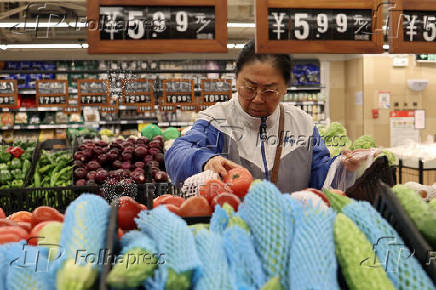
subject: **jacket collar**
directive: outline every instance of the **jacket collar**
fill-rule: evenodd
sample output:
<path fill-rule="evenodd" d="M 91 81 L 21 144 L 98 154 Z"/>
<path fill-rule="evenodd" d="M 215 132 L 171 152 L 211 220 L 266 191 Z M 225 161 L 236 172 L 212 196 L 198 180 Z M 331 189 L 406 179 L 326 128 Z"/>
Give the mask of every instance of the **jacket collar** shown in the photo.
<path fill-rule="evenodd" d="M 261 118 L 257 117 L 253 117 L 244 111 L 239 102 L 237 93 L 233 95 L 232 100 L 236 109 L 236 113 L 237 115 L 233 117 L 241 121 L 244 125 L 249 127 L 258 129 L 260 126 L 261 122 Z M 274 112 L 269 116 L 267 118 L 267 128 L 271 128 L 276 124 L 278 124 L 280 111 L 279 105 L 278 105 Z"/>

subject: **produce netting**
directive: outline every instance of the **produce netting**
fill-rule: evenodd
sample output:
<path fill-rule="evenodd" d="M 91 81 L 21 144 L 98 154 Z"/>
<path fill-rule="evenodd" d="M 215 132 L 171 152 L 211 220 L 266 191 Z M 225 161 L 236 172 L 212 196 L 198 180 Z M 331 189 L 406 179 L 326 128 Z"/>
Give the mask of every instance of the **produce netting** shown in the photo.
<path fill-rule="evenodd" d="M 207 230 L 199 230 L 195 236 L 195 242 L 199 257 L 203 263 L 203 267 L 201 272 L 198 271 L 194 273 L 193 280 L 194 290 L 227 290 L 235 289 L 233 273 L 229 271 L 229 267 L 222 237 L 218 234 Z"/>
<path fill-rule="evenodd" d="M 131 249 L 138 248 L 144 249 L 152 253 L 157 253 L 157 248 L 154 241 L 148 236 L 143 233 L 139 231 L 133 230 L 135 231 L 130 231 L 128 232 L 124 235 L 123 236 L 121 240 L 121 247 L 122 249 L 121 254 L 123 255 Z"/>
<path fill-rule="evenodd" d="M 386 272 L 396 289 L 435 289 L 435 287 L 419 263 L 410 251 L 405 245 L 403 241 L 396 231 L 392 227 L 368 202 L 358 202 L 356 201 L 349 204 L 342 209 L 343 213 L 350 218 L 363 233 L 372 244 L 375 252 Z"/>
<path fill-rule="evenodd" d="M 262 268 L 267 280 L 278 276 L 284 289 L 289 289 L 290 285 L 289 280 L 289 256 L 291 241 L 293 234 L 293 228 L 291 216 L 288 211 L 284 202 L 282 195 L 275 185 L 267 181 L 257 182 L 252 184 L 249 193 L 245 196 L 244 203 L 239 206 L 239 215 L 249 226 L 253 239 L 256 252 L 262 263 Z"/>

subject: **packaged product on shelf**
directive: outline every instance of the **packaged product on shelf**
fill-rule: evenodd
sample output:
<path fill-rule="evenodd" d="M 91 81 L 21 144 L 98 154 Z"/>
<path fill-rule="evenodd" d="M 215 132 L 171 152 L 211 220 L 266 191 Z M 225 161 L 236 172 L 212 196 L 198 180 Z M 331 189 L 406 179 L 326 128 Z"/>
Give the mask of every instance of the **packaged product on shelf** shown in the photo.
<path fill-rule="evenodd" d="M 70 123 L 78 123 L 82 122 L 82 118 L 80 113 L 74 113 L 70 115 Z"/>
<path fill-rule="evenodd" d="M 39 116 L 39 113 L 30 113 L 28 114 L 29 124 L 40 124 L 41 122 L 41 120 Z"/>
<path fill-rule="evenodd" d="M 66 139 L 66 129 L 55 129 L 55 139 Z"/>
<path fill-rule="evenodd" d="M 12 130 L 4 130 L 2 133 L 2 139 L 4 143 L 12 143 L 14 138 L 14 131 Z"/>
<path fill-rule="evenodd" d="M 84 107 L 83 109 L 83 113 L 84 121 L 87 122 L 99 122 L 100 120 L 100 116 L 99 112 L 97 108 L 88 107 Z"/>
<path fill-rule="evenodd" d="M 56 123 L 59 124 L 64 124 L 68 122 L 68 115 L 63 112 L 56 112 Z"/>
<path fill-rule="evenodd" d="M 15 114 L 15 124 L 27 124 L 28 118 L 27 113 L 23 112 L 18 112 L 16 113 Z"/>
<path fill-rule="evenodd" d="M 12 113 L 10 112 L 4 112 L 0 114 L 0 125 L 3 127 L 9 127 L 14 125 L 14 117 Z"/>
<path fill-rule="evenodd" d="M 44 141 L 48 139 L 54 139 L 55 137 L 55 130 L 53 129 L 41 129 L 38 139 L 40 142 Z"/>
<path fill-rule="evenodd" d="M 53 112 L 45 112 L 45 113 L 42 123 L 45 124 L 54 124 L 55 122 L 55 113 Z"/>

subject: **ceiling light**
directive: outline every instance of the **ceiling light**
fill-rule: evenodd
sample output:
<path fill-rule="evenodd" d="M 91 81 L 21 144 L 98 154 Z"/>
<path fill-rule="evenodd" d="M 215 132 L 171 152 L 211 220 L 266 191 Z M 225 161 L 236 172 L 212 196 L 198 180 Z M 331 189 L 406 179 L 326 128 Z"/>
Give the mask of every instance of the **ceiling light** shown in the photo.
<path fill-rule="evenodd" d="M 236 23 L 229 22 L 228 24 L 227 22 L 227 27 L 244 28 L 256 28 L 255 23 L 238 23 L 234 22 Z"/>

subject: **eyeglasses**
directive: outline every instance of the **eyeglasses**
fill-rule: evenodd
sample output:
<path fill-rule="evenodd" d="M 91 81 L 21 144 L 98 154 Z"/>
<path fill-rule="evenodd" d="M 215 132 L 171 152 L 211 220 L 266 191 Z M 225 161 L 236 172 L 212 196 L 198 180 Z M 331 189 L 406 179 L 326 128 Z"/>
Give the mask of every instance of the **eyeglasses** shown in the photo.
<path fill-rule="evenodd" d="M 255 98 L 257 94 L 258 88 L 254 87 L 245 86 L 241 86 L 238 90 L 239 94 L 242 98 L 247 100 L 251 100 Z M 280 96 L 280 92 L 276 90 L 269 89 L 265 89 L 260 91 L 261 96 L 265 99 L 272 99 L 277 97 Z"/>

